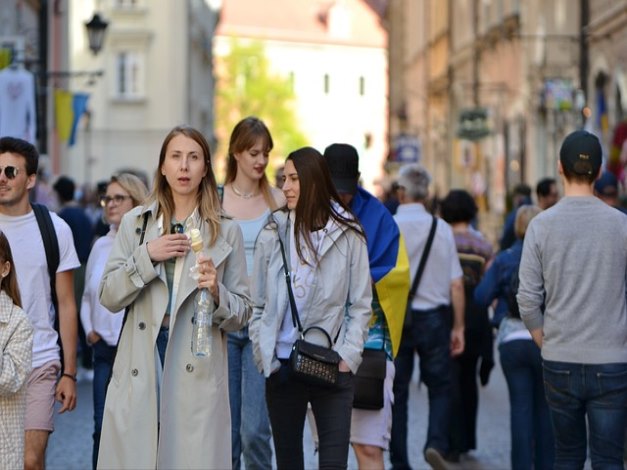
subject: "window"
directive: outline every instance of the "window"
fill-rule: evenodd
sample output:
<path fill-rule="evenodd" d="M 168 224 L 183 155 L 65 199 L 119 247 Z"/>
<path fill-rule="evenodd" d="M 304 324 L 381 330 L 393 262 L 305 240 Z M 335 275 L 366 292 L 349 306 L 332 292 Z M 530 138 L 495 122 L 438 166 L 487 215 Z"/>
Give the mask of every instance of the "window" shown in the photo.
<path fill-rule="evenodd" d="M 139 53 L 130 51 L 122 51 L 117 54 L 116 69 L 116 93 L 117 97 L 126 99 L 129 98 L 140 98 L 143 94 L 143 88 L 142 84 L 143 78 L 143 60 Z"/>
<path fill-rule="evenodd" d="M 116 7 L 121 8 L 130 8 L 128 9 L 134 8 L 138 6 L 139 0 L 115 0 L 115 3 Z"/>

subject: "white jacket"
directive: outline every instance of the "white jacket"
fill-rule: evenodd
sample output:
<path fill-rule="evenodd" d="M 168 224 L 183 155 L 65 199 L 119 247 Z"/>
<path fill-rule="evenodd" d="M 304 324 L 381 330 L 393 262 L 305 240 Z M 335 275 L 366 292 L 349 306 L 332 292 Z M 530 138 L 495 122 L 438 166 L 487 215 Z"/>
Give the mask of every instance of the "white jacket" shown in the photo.
<path fill-rule="evenodd" d="M 335 225 L 326 235 L 319 252 L 319 262 L 315 268 L 315 280 L 312 286 L 307 310 L 298 312 L 304 330 L 312 326 L 322 327 L 333 339 L 340 333 L 334 348 L 355 374 L 358 369 L 371 315 L 372 291 L 366 240 L 352 230 Z M 274 352 L 284 313 L 289 314 L 287 288 L 277 230 L 281 233 L 289 263 L 290 254 L 289 241 L 289 220 L 286 213 L 275 211 L 274 215 L 279 227 L 269 223 L 259 235 L 255 249 L 255 260 L 252 281 L 253 316 L 249 328 L 249 333 L 253 346 L 253 355 L 258 368 L 267 377 L 281 365 Z"/>

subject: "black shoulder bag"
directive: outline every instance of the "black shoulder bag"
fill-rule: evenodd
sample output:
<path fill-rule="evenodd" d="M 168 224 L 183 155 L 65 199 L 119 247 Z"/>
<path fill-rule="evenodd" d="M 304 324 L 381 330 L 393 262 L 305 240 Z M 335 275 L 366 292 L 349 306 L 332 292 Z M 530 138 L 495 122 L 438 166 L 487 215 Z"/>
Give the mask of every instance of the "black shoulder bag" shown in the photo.
<path fill-rule="evenodd" d="M 433 216 L 433 219 L 428 237 L 416 274 L 409 293 L 403 328 L 406 329 L 410 328 L 412 323 L 412 313 L 411 304 L 416 292 L 426 265 L 426 262 L 430 252 L 436 229 L 437 223 L 437 217 Z"/>
<path fill-rule="evenodd" d="M 291 277 L 287 265 L 287 260 L 283 243 L 277 228 L 278 237 L 283 261 L 283 268 L 286 281 L 293 323 L 298 329 L 300 337 L 294 344 L 289 359 L 289 368 L 292 376 L 296 379 L 311 385 L 330 387 L 336 386 L 338 380 L 340 356 L 332 347 L 333 343 L 328 333 L 321 327 L 313 326 L 304 330 L 300 321 L 291 285 Z M 329 343 L 329 348 L 305 341 L 305 334 L 314 329 L 322 332 Z"/>

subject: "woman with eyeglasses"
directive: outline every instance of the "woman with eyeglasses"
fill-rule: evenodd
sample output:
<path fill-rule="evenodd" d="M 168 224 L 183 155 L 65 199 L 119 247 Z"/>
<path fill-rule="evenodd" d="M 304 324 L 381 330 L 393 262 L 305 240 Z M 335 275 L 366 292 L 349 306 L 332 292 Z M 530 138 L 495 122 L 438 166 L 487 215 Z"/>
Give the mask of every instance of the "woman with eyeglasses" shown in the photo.
<path fill-rule="evenodd" d="M 256 245 L 252 280 L 253 310 L 250 331 L 255 362 L 266 378 L 266 399 L 272 430 L 278 470 L 304 469 L 303 435 L 307 405 L 311 403 L 319 438 L 319 468 L 346 468 L 347 464 L 354 391 L 352 374 L 356 372 L 361 362 L 361 356 L 371 314 L 372 293 L 368 254 L 363 230 L 350 211 L 342 202 L 333 184 L 328 167 L 322 155 L 310 146 L 291 152 L 285 162 L 283 191 L 287 201 L 287 211 L 275 211 L 270 223 L 263 228 Z M 294 302 L 303 329 L 314 327 L 323 329 L 340 357 L 338 382 L 329 388 L 300 381 L 291 375 L 288 363 L 293 344 L 300 336 L 292 316 L 285 273 L 290 273 Z M 306 340 L 328 346 L 320 335 L 306 335 Z M 283 243 L 288 266 L 284 267 L 279 236 Z"/>
<path fill-rule="evenodd" d="M 110 311 L 101 305 L 98 296 L 98 289 L 107 260 L 111 251 L 122 216 L 134 207 L 142 203 L 148 194 L 148 190 L 140 179 L 131 174 L 122 173 L 111 177 L 106 189 L 106 194 L 100 198 L 100 203 L 104 210 L 104 218 L 110 225 L 110 230 L 106 235 L 97 239 L 93 246 L 87 262 L 85 273 L 85 285 L 80 310 L 80 318 L 86 337 L 87 343 L 92 347 L 94 376 L 93 384 L 94 427 L 92 460 L 94 469 L 97 463 L 101 429 L 107 382 L 111 373 L 123 318 L 121 314 L 112 315 Z"/>
<path fill-rule="evenodd" d="M 208 142 L 198 130 L 180 125 L 169 132 L 162 145 L 152 193 L 145 204 L 130 211 L 123 218 L 100 285 L 100 302 L 111 311 L 126 309 L 127 320 L 123 324 L 105 404 L 98 462 L 98 468 L 231 468 L 231 446 L 227 356 L 225 332 L 237 331 L 247 324 L 251 311 L 242 234 L 237 224 L 222 215 Z M 210 353 L 204 357 L 192 354 L 192 337 L 195 297 L 200 289 L 207 289 L 212 316 Z M 190 238 L 193 230 L 198 230 L 202 239 L 200 255 L 195 255 Z"/>

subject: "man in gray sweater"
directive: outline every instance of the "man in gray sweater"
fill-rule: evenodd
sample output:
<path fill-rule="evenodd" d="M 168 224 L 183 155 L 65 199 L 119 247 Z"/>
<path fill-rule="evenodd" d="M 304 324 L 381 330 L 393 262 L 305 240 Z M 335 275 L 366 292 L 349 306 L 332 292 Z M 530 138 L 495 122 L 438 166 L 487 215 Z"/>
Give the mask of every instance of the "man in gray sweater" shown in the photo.
<path fill-rule="evenodd" d="M 594 134 L 579 130 L 568 135 L 561 146 L 558 170 L 563 182 L 565 197 L 554 206 L 535 217 L 531 222 L 526 233 L 519 273 L 520 282 L 517 298 L 522 319 L 542 351 L 545 387 L 555 433 L 556 453 L 555 469 L 583 468 L 586 457 L 586 414 L 589 425 L 589 442 L 593 468 L 623 469 L 623 450 L 627 416 L 627 315 L 626 292 L 627 256 L 627 217 L 593 196 L 593 184 L 602 167 L 602 148 Z"/>

